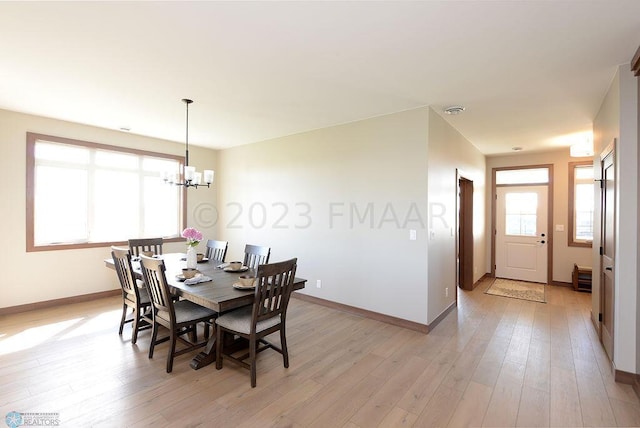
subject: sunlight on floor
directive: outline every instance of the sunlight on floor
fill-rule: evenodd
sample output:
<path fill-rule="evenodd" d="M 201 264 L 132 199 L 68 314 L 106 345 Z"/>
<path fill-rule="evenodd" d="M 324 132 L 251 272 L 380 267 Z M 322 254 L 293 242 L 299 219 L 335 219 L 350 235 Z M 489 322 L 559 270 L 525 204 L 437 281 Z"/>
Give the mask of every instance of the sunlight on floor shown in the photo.
<path fill-rule="evenodd" d="M 83 317 L 73 319 L 31 328 L 25 330 L 17 334 L 8 337 L 0 341 L 0 355 L 3 355 L 31 348 L 39 345 L 52 338 L 56 335 L 74 325 L 85 319 Z"/>
<path fill-rule="evenodd" d="M 117 328 L 120 318 L 121 310 L 113 310 L 115 311 L 104 312 L 90 319 L 86 319 L 82 324 L 60 336 L 59 340 L 73 338 L 84 335 L 87 335 L 100 330 Z"/>
<path fill-rule="evenodd" d="M 116 309 L 97 314 L 91 317 L 80 317 L 48 324 L 29 328 L 13 335 L 5 333 L 0 334 L 0 355 L 4 355 L 36 347 L 46 342 L 59 341 L 90 335 L 100 330 L 116 328 L 116 333 L 120 321 L 121 309 Z"/>

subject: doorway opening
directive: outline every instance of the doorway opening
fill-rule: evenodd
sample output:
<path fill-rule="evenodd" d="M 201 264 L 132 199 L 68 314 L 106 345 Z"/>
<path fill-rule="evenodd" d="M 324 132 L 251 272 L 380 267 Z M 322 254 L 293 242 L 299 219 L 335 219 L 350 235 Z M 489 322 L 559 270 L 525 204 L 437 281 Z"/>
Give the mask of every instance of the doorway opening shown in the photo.
<path fill-rule="evenodd" d="M 553 236 L 551 231 L 553 190 L 552 185 L 553 164 L 498 168 L 492 170 L 492 252 L 491 276 L 508 279 L 548 284 L 552 283 L 552 250 Z"/>
<path fill-rule="evenodd" d="M 473 228 L 473 181 L 463 176 L 458 171 L 458 199 L 457 238 L 456 242 L 457 246 L 457 270 L 456 274 L 458 287 L 467 290 L 473 290 L 474 286 L 474 280 L 473 276 L 475 270 L 473 256 L 474 247 Z"/>

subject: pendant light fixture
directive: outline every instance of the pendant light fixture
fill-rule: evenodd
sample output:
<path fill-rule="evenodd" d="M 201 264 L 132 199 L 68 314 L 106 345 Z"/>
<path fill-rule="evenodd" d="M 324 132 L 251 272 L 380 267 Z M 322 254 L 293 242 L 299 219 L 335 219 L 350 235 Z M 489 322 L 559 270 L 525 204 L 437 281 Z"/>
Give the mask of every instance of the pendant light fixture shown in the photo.
<path fill-rule="evenodd" d="M 189 99 L 182 99 L 186 106 L 186 140 L 185 163 L 182 176 L 181 178 L 179 174 L 165 174 L 164 179 L 166 183 L 184 186 L 185 188 L 192 187 L 198 188 L 200 186 L 210 187 L 214 180 L 214 170 L 205 170 L 201 173 L 196 171 L 195 167 L 189 165 L 189 104 L 193 103 L 193 100 Z"/>

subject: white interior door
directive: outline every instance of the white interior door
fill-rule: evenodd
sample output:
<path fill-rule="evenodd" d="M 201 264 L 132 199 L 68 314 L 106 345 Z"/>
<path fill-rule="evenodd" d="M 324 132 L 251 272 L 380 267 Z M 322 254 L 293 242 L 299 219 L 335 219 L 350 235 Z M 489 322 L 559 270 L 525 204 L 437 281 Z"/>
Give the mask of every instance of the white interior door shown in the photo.
<path fill-rule="evenodd" d="M 496 213 L 496 250 L 495 258 L 496 262 L 495 271 L 496 277 L 543 283 L 547 283 L 547 247 L 548 237 L 547 224 L 548 212 L 547 186 L 506 186 L 497 188 Z"/>

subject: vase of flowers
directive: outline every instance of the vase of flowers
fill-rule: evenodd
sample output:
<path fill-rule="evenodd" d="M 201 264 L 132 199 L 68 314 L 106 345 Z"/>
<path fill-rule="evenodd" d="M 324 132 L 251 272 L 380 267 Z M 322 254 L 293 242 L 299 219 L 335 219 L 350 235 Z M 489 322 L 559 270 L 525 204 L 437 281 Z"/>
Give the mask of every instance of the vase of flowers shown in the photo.
<path fill-rule="evenodd" d="M 187 228 L 183 230 L 183 231 L 181 236 L 187 239 L 186 266 L 188 268 L 195 269 L 197 264 L 197 254 L 196 247 L 203 238 L 203 234 L 199 231 L 194 228 Z"/>

